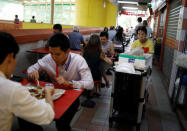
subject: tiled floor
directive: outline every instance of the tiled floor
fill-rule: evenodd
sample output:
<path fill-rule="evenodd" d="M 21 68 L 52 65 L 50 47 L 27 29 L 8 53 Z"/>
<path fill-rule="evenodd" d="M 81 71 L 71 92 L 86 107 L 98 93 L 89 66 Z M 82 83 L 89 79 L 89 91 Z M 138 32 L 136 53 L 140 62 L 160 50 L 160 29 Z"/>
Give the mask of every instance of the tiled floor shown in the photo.
<path fill-rule="evenodd" d="M 179 124 L 178 120 L 176 116 L 172 111 L 170 105 L 166 90 L 163 86 L 161 79 L 160 81 L 159 73 L 156 68 L 157 67 L 153 67 L 152 78 L 149 89 L 149 99 L 147 103 L 145 116 L 143 118 L 141 125 L 141 131 L 180 131 L 182 130 Z M 72 130 L 75 131 L 135 131 L 135 127 L 133 127 L 129 125 L 124 123 L 120 124 L 114 124 L 112 128 L 109 128 L 109 124 L 108 120 L 109 116 L 111 93 L 111 87 L 109 88 L 102 88 L 101 95 L 101 96 L 93 99 L 96 103 L 96 104 L 95 108 L 87 108 L 81 107 L 81 110 L 77 112 L 77 113 L 72 121 Z M 55 124 L 53 121 L 50 125 L 46 126 L 44 126 L 44 130 L 47 131 L 56 131 Z M 13 127 L 13 131 L 14 131 L 18 128 L 17 123 L 15 119 Z M 108 76 L 108 77 L 110 79 L 111 85 L 112 81 L 112 76 Z M 85 99 L 82 95 L 81 97 L 81 102 Z"/>
<path fill-rule="evenodd" d="M 177 118 L 175 114 L 175 113 L 172 112 L 167 94 L 167 93 L 160 79 L 159 74 L 159 73 L 155 67 L 153 69 L 152 78 L 149 89 L 149 99 L 147 103 L 145 116 L 143 120 L 142 121 L 141 127 L 141 131 L 180 131 L 182 130 L 180 126 Z M 113 128 L 109 128 L 108 119 L 109 116 L 110 100 L 111 89 L 103 88 L 101 97 L 93 99 L 97 104 L 95 108 L 93 109 L 84 108 L 79 117 L 73 125 L 74 130 L 80 129 L 78 130 L 99 131 L 131 131 L 135 130 L 135 127 L 132 127 L 124 124 L 118 125 L 116 124 Z"/>

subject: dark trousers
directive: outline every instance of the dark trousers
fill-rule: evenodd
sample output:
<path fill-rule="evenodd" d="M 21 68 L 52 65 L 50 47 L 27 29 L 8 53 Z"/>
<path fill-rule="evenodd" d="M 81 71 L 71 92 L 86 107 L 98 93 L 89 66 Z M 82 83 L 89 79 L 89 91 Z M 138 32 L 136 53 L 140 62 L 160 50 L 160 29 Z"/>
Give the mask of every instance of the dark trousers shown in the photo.
<path fill-rule="evenodd" d="M 43 128 L 41 126 L 31 123 L 20 118 L 18 118 L 19 126 L 20 127 L 18 131 L 43 131 Z"/>
<path fill-rule="evenodd" d="M 77 111 L 78 108 L 80 104 L 79 98 L 75 100 L 75 101 L 64 114 L 63 114 L 61 118 L 57 119 L 55 119 L 56 123 L 56 127 L 58 131 L 71 131 L 71 125 L 70 127 L 71 120 L 72 120 L 74 116 Z M 20 118 L 18 118 L 19 126 L 20 127 L 19 131 L 43 131 L 43 128 L 40 126 L 26 121 Z"/>
<path fill-rule="evenodd" d="M 74 116 L 77 111 L 78 108 L 80 104 L 79 97 L 69 108 L 63 115 L 61 118 L 55 120 L 56 122 L 56 127 L 58 131 L 71 131 L 71 125 L 70 127 L 71 120 L 72 120 Z"/>

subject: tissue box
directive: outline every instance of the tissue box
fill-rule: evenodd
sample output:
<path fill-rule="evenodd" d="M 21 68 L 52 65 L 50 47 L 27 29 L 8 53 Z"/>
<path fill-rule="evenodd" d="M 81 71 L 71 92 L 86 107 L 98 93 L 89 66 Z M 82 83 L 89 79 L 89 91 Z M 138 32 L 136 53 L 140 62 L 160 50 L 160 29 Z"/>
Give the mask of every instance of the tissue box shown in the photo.
<path fill-rule="evenodd" d="M 128 55 L 122 54 L 120 54 L 119 57 L 119 64 L 122 63 L 133 63 L 135 69 L 145 70 L 146 68 L 151 67 L 152 67 L 152 54 L 144 54 L 144 56 L 142 57 Z"/>

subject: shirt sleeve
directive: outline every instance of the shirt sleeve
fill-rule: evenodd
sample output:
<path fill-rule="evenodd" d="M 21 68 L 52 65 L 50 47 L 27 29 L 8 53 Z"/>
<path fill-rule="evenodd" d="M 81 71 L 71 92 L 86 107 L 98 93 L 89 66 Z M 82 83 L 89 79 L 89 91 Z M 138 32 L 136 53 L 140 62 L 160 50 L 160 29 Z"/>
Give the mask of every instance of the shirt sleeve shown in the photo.
<path fill-rule="evenodd" d="M 42 69 L 42 67 L 44 67 L 49 64 L 47 61 L 47 59 L 48 55 L 44 57 L 43 58 L 38 60 L 38 62 L 28 68 L 27 71 L 28 74 L 35 70 L 41 71 Z"/>
<path fill-rule="evenodd" d="M 38 70 L 39 72 L 40 67 L 38 63 L 37 63 L 33 65 L 28 68 L 27 71 L 28 74 L 35 70 Z"/>
<path fill-rule="evenodd" d="M 137 47 L 137 42 L 135 41 L 132 45 L 131 50 L 132 50 Z"/>
<path fill-rule="evenodd" d="M 11 109 L 15 115 L 23 119 L 36 124 L 39 125 L 49 124 L 54 118 L 54 112 L 50 104 L 46 103 L 45 100 L 46 99 L 40 100 L 38 100 L 30 95 L 30 93 L 23 87 L 19 87 L 21 88 L 15 88 L 14 93 L 12 99 L 12 103 L 13 101 L 11 108 L 13 109 Z"/>
<path fill-rule="evenodd" d="M 154 45 L 152 41 L 150 41 L 149 48 L 149 53 L 153 54 L 154 52 Z"/>
<path fill-rule="evenodd" d="M 81 63 L 77 66 L 81 79 L 77 81 L 72 80 L 74 81 L 72 81 L 73 83 L 73 87 L 76 88 L 84 88 L 89 90 L 93 89 L 94 85 L 92 75 L 90 70 L 85 60 L 82 58 L 81 62 L 78 63 Z"/>

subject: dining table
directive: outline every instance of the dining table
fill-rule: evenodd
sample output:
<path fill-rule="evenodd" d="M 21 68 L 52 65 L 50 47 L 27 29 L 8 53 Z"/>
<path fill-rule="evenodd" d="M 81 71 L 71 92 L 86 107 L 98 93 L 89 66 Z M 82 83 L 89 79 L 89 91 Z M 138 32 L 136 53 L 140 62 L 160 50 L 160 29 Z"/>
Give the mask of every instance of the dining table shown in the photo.
<path fill-rule="evenodd" d="M 81 94 L 82 94 L 83 90 L 84 89 L 66 89 L 65 87 L 66 90 L 64 94 L 59 98 L 56 100 L 54 100 L 54 106 L 55 118 L 53 119 L 59 119 L 73 103 L 76 99 L 78 99 Z M 39 84 L 44 87 L 47 84 L 53 84 L 55 89 L 56 87 L 57 89 L 61 88 L 65 89 L 62 86 L 56 83 L 45 82 L 43 81 L 39 81 Z M 34 84 L 33 85 L 36 83 L 31 82 L 26 79 L 23 79 L 21 82 L 21 84 L 25 86 L 30 83 Z"/>

